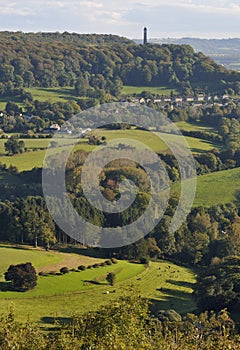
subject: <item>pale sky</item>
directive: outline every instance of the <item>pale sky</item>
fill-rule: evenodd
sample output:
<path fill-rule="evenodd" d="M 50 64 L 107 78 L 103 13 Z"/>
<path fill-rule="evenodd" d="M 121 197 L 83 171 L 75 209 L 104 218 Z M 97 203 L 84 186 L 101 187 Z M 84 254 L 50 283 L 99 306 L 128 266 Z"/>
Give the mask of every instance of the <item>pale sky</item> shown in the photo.
<path fill-rule="evenodd" d="M 217 38 L 240 37 L 240 1 L 232 0 L 133 0 L 124 1 L 120 0 L 18 0 L 14 1 L 8 0 L 0 0 L 0 30 L 18 30 L 26 32 L 31 31 L 57 31 L 61 32 L 65 31 L 83 33 L 109 33 L 121 35 L 130 38 L 141 38 L 143 26 L 147 26 L 149 30 L 149 37 L 153 38 L 160 37 L 180 37 L 184 36 Z"/>

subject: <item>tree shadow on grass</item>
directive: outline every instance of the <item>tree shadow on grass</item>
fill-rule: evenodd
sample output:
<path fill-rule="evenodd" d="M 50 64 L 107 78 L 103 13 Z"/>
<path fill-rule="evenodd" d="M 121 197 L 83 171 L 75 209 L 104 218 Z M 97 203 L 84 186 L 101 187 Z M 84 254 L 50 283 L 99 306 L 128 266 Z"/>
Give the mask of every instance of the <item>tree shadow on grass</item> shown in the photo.
<path fill-rule="evenodd" d="M 46 317 L 42 317 L 40 321 L 40 324 L 43 324 L 51 326 L 51 327 L 40 327 L 42 331 L 52 331 L 57 330 L 61 327 L 64 326 L 71 325 L 72 321 L 72 318 L 70 317 L 52 317 L 44 316 Z M 53 325 L 55 327 L 52 327 Z"/>
<path fill-rule="evenodd" d="M 89 249 L 82 248 L 70 246 L 68 247 L 67 247 L 56 249 L 59 251 L 65 253 L 73 253 L 82 255 L 90 257 L 99 258 L 106 258 L 106 253 L 95 248 Z"/>
<path fill-rule="evenodd" d="M 166 282 L 176 286 L 180 286 L 182 287 L 189 288 L 193 289 L 195 284 L 195 283 L 183 281 L 177 281 L 169 279 L 170 280 L 166 280 Z"/>
<path fill-rule="evenodd" d="M 162 287 L 156 290 L 160 292 L 159 295 L 159 299 L 151 299 L 151 304 L 150 308 L 153 313 L 156 314 L 161 310 L 165 310 L 172 309 L 176 310 L 178 313 L 183 314 L 187 312 L 193 312 L 196 308 L 195 302 L 192 294 L 185 291 L 167 288 Z M 179 285 L 183 286 L 183 284 L 179 282 Z"/>
<path fill-rule="evenodd" d="M 32 249 L 28 246 L 21 245 L 15 244 L 11 245 L 5 244 L 1 244 L 0 248 L 16 249 L 19 250 L 28 250 L 28 251 Z"/>
<path fill-rule="evenodd" d="M 108 283 L 106 282 L 102 282 L 94 280 L 83 280 L 84 283 L 87 283 L 97 285 L 108 285 Z"/>
<path fill-rule="evenodd" d="M 0 282 L 0 291 L 2 292 L 13 291 L 11 287 L 11 283 L 7 282 Z"/>

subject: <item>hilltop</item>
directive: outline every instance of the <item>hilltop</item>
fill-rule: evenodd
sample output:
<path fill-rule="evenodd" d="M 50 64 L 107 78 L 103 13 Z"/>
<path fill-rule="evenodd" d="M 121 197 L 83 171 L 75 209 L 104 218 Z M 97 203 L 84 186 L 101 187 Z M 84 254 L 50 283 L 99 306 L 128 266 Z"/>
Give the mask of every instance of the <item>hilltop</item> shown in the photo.
<path fill-rule="evenodd" d="M 192 46 L 196 52 L 202 52 L 210 57 L 219 64 L 223 64 L 226 68 L 240 70 L 240 38 L 218 39 L 206 39 L 183 37 L 185 38 L 177 38 L 179 39 L 171 38 L 161 38 L 151 39 L 150 42 L 156 44 L 156 43 L 161 44 L 167 44 L 188 45 Z M 137 44 L 141 42 L 140 40 L 136 40 Z"/>
<path fill-rule="evenodd" d="M 180 89 L 183 93 L 189 95 L 195 91 L 214 92 L 223 92 L 230 88 L 237 92 L 239 87 L 240 73 L 229 71 L 201 53 L 196 53 L 191 46 L 167 44 L 161 45 L 156 44 L 138 45 L 127 39 L 111 35 L 87 35 L 64 33 L 42 33 L 0 32 L 0 50 L 5 54 L 0 63 L 0 95 L 17 93 L 13 90 L 29 87 L 62 87 L 73 86 L 78 97 L 85 96 L 102 100 L 110 99 L 108 95 L 118 97 L 122 90 L 122 86 L 163 86 Z M 30 100 L 30 96 L 22 94 L 20 100 Z"/>

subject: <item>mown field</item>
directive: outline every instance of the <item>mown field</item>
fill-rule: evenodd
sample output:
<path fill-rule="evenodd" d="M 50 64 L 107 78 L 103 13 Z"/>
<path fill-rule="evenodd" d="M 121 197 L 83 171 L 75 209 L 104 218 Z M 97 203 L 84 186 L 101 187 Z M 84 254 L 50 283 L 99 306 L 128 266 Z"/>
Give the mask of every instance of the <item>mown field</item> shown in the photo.
<path fill-rule="evenodd" d="M 177 95 L 180 93 L 175 89 L 170 89 L 164 86 L 157 87 L 143 86 L 124 86 L 122 90 L 122 94 L 130 95 L 135 94 L 140 94 L 145 91 L 149 92 L 153 94 L 156 94 L 169 96 L 172 94 Z"/>
<path fill-rule="evenodd" d="M 12 156 L 7 156 L 4 147 L 5 139 L 0 139 L 0 162 L 9 166 L 10 165 L 16 166 L 20 171 L 33 169 L 33 167 L 42 167 L 45 155 L 45 150 L 37 150 L 44 148 L 46 149 L 51 141 L 51 139 L 24 139 L 25 145 L 30 152 Z M 105 136 L 108 142 L 109 141 L 116 138 L 122 138 L 139 141 L 148 146 L 154 151 L 159 153 L 167 150 L 168 146 L 164 143 L 160 133 L 156 133 L 156 135 L 152 132 L 140 130 L 103 130 L 95 132 L 100 136 Z M 189 137 L 184 137 L 193 153 L 197 153 L 210 150 L 219 146 L 219 145 L 200 139 Z M 87 151 L 92 151 L 96 146 L 89 145 L 85 139 L 79 139 L 79 144 L 75 146 L 75 150 L 80 149 Z M 61 147 L 59 147 L 59 151 L 65 150 L 63 144 L 72 143 L 72 139 L 63 138 L 62 142 L 60 138 L 58 142 Z M 164 138 L 168 141 L 180 142 L 179 136 L 164 134 Z"/>
<path fill-rule="evenodd" d="M 34 100 L 37 100 L 42 102 L 44 101 L 48 101 L 52 103 L 57 102 L 65 102 L 69 100 L 73 100 L 76 101 L 80 98 L 76 96 L 74 92 L 74 88 L 72 87 L 64 87 L 48 88 L 44 88 L 40 87 L 38 88 L 25 88 L 26 91 L 32 94 Z"/>
<path fill-rule="evenodd" d="M 181 130 L 186 131 L 201 131 L 214 133 L 217 130 L 212 127 L 201 124 L 198 122 L 189 122 L 181 121 L 183 122 L 179 122 L 175 123 L 177 127 Z"/>
<path fill-rule="evenodd" d="M 195 306 L 192 296 L 192 288 L 195 281 L 195 273 L 190 270 L 165 261 L 153 262 L 147 269 L 144 265 L 121 261 L 110 266 L 87 270 L 80 272 L 71 272 L 65 275 L 56 275 L 38 276 L 38 286 L 32 291 L 22 293 L 6 291 L 0 291 L 0 312 L 5 312 L 12 307 L 18 320 L 25 321 L 29 319 L 36 322 L 40 322 L 43 326 L 47 326 L 55 320 L 65 319 L 75 314 L 97 309 L 102 305 L 134 289 L 142 295 L 151 299 L 154 303 L 155 309 L 166 309 L 173 308 L 182 313 L 193 311 Z M 54 252 L 47 252 L 39 250 L 17 249 L 0 246 L 0 257 L 1 275 L 11 263 L 31 261 L 38 270 L 52 271 L 57 267 L 63 266 L 76 267 L 80 264 L 92 264 L 101 260 L 79 255 Z M 116 271 L 117 278 L 116 283 L 113 287 L 108 285 L 105 279 L 108 272 Z M 4 289 L 5 283 L 1 277 L 0 289 Z"/>
<path fill-rule="evenodd" d="M 224 204 L 229 203 L 233 201 L 236 190 L 240 189 L 240 168 L 236 168 L 234 169 L 226 170 L 203 175 L 197 177 L 197 187 L 196 194 L 194 202 L 194 207 L 199 206 L 210 207 L 219 204 Z M 180 183 L 176 183 L 178 184 L 173 185 L 172 190 L 178 192 L 180 191 Z"/>

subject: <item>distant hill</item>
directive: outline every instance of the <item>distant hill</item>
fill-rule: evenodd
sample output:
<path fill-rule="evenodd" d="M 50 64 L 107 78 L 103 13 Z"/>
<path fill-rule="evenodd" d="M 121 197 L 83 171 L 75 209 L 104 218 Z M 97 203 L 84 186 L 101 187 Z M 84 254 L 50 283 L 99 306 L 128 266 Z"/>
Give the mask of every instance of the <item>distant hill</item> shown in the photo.
<path fill-rule="evenodd" d="M 36 87 L 56 87 L 73 86 L 78 96 L 88 96 L 101 99 L 102 92 L 118 97 L 122 90 L 122 85 L 131 86 L 164 86 L 179 89 L 185 94 L 189 94 L 198 91 L 221 93 L 231 88 L 236 93 L 240 93 L 240 73 L 229 71 L 201 53 L 196 53 L 191 46 L 170 44 L 139 45 L 125 38 L 112 35 L 103 35 L 93 34 L 89 35 L 70 33 L 33 33 L 11 32 L 0 32 L 0 94 L 9 93 L 13 88 Z"/>
<path fill-rule="evenodd" d="M 178 39 L 170 38 L 165 39 L 163 38 L 158 38 L 150 39 L 150 43 L 167 44 L 173 44 L 188 45 L 192 46 L 195 51 L 197 52 L 201 51 L 202 52 L 213 59 L 219 64 L 223 64 L 226 68 L 240 70 L 240 38 L 220 39 L 207 39 L 191 38 L 185 37 L 187 38 L 182 38 Z M 140 40 L 136 40 L 137 44 L 141 42 Z"/>
<path fill-rule="evenodd" d="M 57 32 L 39 32 L 35 33 L 31 32 L 27 33 L 21 32 L 2 31 L 0 34 L 0 41 L 18 41 L 30 42 L 34 41 L 43 43 L 52 42 L 72 43 L 84 45 L 85 44 L 89 45 L 90 44 L 94 45 L 119 43 L 120 44 L 129 44 L 134 42 L 129 39 L 115 35 L 109 34 L 83 34 L 64 32 L 63 33 Z"/>

